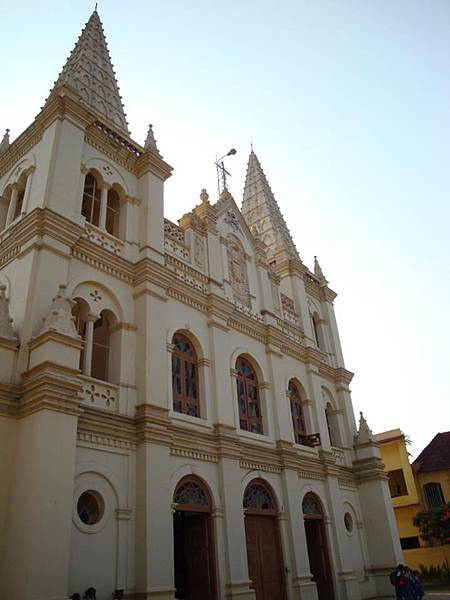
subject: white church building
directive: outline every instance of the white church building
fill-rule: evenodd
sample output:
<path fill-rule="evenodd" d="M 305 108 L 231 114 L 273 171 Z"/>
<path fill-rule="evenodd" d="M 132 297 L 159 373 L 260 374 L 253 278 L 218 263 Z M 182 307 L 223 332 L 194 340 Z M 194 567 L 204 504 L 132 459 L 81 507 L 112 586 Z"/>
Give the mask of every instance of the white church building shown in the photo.
<path fill-rule="evenodd" d="M 377 445 L 363 417 L 356 427 L 349 388 L 353 374 L 345 368 L 333 306 L 336 297 L 316 260 L 311 272 L 300 258 L 256 154 L 250 154 L 241 209 L 226 189 L 214 200 L 202 189 L 198 203 L 175 224 L 164 217 L 164 184 L 173 169 L 159 154 L 151 127 L 144 146 L 131 139 L 98 12 L 93 12 L 46 102 L 32 124 L 12 143 L 7 132 L 0 145 L 0 598 L 6 600 L 64 600 L 93 586 L 99 600 L 110 600 L 117 589 L 129 600 L 364 600 L 395 597 L 387 574 L 402 558 L 388 486 Z"/>

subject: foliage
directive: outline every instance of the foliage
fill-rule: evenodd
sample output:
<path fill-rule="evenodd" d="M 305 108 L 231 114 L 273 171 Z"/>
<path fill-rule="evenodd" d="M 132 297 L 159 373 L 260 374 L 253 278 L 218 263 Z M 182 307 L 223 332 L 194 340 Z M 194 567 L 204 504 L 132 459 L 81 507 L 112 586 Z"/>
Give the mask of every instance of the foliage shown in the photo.
<path fill-rule="evenodd" d="M 430 582 L 435 582 L 450 583 L 450 569 L 449 564 L 447 558 L 442 564 L 437 566 L 431 565 L 429 567 L 419 564 L 420 576 L 423 581 Z"/>
<path fill-rule="evenodd" d="M 450 543 L 450 502 L 445 505 L 435 507 L 428 511 L 421 511 L 413 518 L 413 524 L 420 529 L 420 534 L 423 540 L 428 541 L 436 541 L 442 544 L 446 544 Z"/>

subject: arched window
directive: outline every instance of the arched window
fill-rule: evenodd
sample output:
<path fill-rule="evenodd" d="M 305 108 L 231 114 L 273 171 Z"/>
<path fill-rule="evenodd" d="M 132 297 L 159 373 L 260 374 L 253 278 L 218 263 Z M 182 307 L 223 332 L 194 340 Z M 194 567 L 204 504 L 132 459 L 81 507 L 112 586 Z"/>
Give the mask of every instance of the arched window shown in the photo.
<path fill-rule="evenodd" d="M 112 324 L 112 315 L 107 311 L 103 311 L 98 320 L 94 322 L 91 375 L 95 378 L 104 381 L 110 381 L 109 365 L 110 353 L 110 331 Z"/>
<path fill-rule="evenodd" d="M 240 427 L 241 429 L 261 434 L 263 433 L 263 427 L 259 396 L 258 383 L 257 377 L 255 371 L 249 362 L 244 357 L 239 357 L 236 362 L 237 380 L 237 392 L 239 411 Z"/>
<path fill-rule="evenodd" d="M 445 503 L 444 497 L 440 483 L 432 482 L 425 484 L 423 490 L 429 508 L 439 507 Z"/>
<path fill-rule="evenodd" d="M 74 305 L 72 309 L 72 314 L 75 320 L 75 325 L 78 335 L 82 338 L 83 342 L 83 346 L 80 355 L 80 361 L 79 368 L 84 372 L 84 361 L 86 337 L 86 332 L 87 316 L 89 312 L 89 308 L 87 304 L 83 299 L 77 298 Z"/>
<path fill-rule="evenodd" d="M 119 195 L 115 189 L 111 188 L 108 192 L 107 200 L 106 223 L 105 227 L 107 232 L 114 236 L 119 237 L 119 228 L 120 206 L 120 200 Z"/>
<path fill-rule="evenodd" d="M 302 508 L 303 514 L 305 518 L 323 518 L 323 509 L 320 501 L 316 495 L 312 493 L 307 493 L 304 498 L 302 504 Z"/>
<path fill-rule="evenodd" d="M 327 427 L 330 445 L 336 447 L 341 447 L 339 429 L 337 421 L 337 416 L 336 412 L 330 402 L 327 402 L 325 412 Z"/>
<path fill-rule="evenodd" d="M 186 336 L 180 333 L 176 333 L 172 340 L 173 347 L 172 360 L 172 375 L 173 407 L 174 411 L 190 415 L 196 417 L 200 417 L 199 395 L 198 384 L 198 364 L 197 357 L 194 346 Z"/>
<path fill-rule="evenodd" d="M 334 443 L 332 427 L 332 423 L 331 421 L 332 417 L 331 412 L 332 412 L 332 408 L 330 403 L 328 403 L 325 409 L 325 413 L 327 425 L 328 434 L 330 443 L 333 447 L 335 445 Z"/>
<path fill-rule="evenodd" d="M 23 204 L 25 193 L 27 178 L 26 174 L 22 174 L 17 184 L 17 192 L 16 203 L 14 208 L 13 219 L 14 220 L 19 217 L 22 212 Z"/>
<path fill-rule="evenodd" d="M 112 343 L 112 337 L 117 335 L 111 333 L 111 329 L 115 322 L 115 317 L 111 311 L 107 310 L 102 311 L 99 318 L 89 312 L 89 306 L 86 301 L 80 298 L 76 298 L 72 313 L 75 319 L 75 325 L 78 335 L 80 335 L 84 343 L 80 356 L 80 370 L 86 375 L 104 381 L 111 381 L 113 373 L 111 367 L 111 355 L 115 354 L 117 362 L 120 353 L 120 340 L 116 337 Z M 115 351 L 111 352 L 113 346 Z"/>
<path fill-rule="evenodd" d="M 7 186 L 3 193 L 3 194 L 0 198 L 0 230 L 2 230 L 9 224 L 7 219 L 10 202 L 11 200 L 12 190 L 11 186 Z"/>
<path fill-rule="evenodd" d="M 86 176 L 85 180 L 81 213 L 86 219 L 90 223 L 97 226 L 99 225 L 101 198 L 101 190 L 94 175 L 89 172 Z"/>
<path fill-rule="evenodd" d="M 255 511 L 276 511 L 276 504 L 272 493 L 263 480 L 253 480 L 246 488 L 243 499 L 243 505 L 244 509 Z"/>
<path fill-rule="evenodd" d="M 179 482 L 175 490 L 173 502 L 179 506 L 177 508 L 200 510 L 211 506 L 211 500 L 210 495 L 205 486 L 191 476 L 187 476 Z"/>
<path fill-rule="evenodd" d="M 299 444 L 305 443 L 304 442 L 306 431 L 304 416 L 303 411 L 301 394 L 298 386 L 294 380 L 289 380 L 288 390 L 294 434 L 295 442 Z"/>
<path fill-rule="evenodd" d="M 314 312 L 314 313 L 311 317 L 314 334 L 316 344 L 319 349 L 324 350 L 325 350 L 323 338 L 322 334 L 320 318 L 317 312 Z"/>

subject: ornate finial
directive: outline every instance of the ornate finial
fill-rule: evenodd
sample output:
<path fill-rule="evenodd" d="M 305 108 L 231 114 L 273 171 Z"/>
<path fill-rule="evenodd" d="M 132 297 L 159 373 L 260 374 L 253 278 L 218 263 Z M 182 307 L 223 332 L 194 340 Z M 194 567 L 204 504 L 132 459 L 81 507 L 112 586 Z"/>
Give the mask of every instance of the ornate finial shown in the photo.
<path fill-rule="evenodd" d="M 253 152 L 253 145 L 251 141 L 251 152 Z"/>
<path fill-rule="evenodd" d="M 98 3 L 96 2 L 94 10 L 95 13 L 96 11 L 97 13 Z"/>
<path fill-rule="evenodd" d="M 9 148 L 10 144 L 10 139 L 9 135 L 10 131 L 11 130 L 7 129 L 6 130 L 2 140 L 0 144 L 0 154 L 1 154 L 7 150 Z"/>
<path fill-rule="evenodd" d="M 207 203 L 209 199 L 209 194 L 208 194 L 206 189 L 204 188 L 201 190 L 200 197 L 202 203 Z"/>
<path fill-rule="evenodd" d="M 318 277 L 321 282 L 322 283 L 326 284 L 328 282 L 324 275 L 316 256 L 314 256 L 314 273 L 316 277 Z"/>
<path fill-rule="evenodd" d="M 66 285 L 60 283 L 57 295 L 53 298 L 51 308 L 49 314 L 46 319 L 43 319 L 43 324 L 40 333 L 51 330 L 74 337 L 78 337 L 75 325 L 75 319 L 72 313 L 72 309 L 75 304 L 75 302 L 66 297 Z"/>
<path fill-rule="evenodd" d="M 154 135 L 153 128 L 152 124 L 150 124 L 146 139 L 144 146 L 145 150 L 151 150 L 157 153 L 158 154 L 160 154 L 158 149 Z"/>
<path fill-rule="evenodd" d="M 9 307 L 9 301 L 6 297 L 5 290 L 6 292 L 6 285 L 0 285 L 0 337 L 9 340 L 16 341 L 17 337 L 14 332 L 12 326 L 13 319 L 10 318 Z"/>
<path fill-rule="evenodd" d="M 362 412 L 360 412 L 359 429 L 357 437 L 357 445 L 370 442 L 374 442 L 373 434 Z"/>

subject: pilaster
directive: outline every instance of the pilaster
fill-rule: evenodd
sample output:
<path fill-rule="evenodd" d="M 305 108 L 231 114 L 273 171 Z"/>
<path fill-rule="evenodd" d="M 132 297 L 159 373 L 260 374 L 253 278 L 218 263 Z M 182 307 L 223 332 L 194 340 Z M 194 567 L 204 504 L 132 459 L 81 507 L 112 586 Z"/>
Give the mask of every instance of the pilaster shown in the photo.
<path fill-rule="evenodd" d="M 16 446 L 13 461 L 7 516 L 4 529 L 4 543 L 0 571 L 3 596 L 13 598 L 37 598 L 59 600 L 66 600 L 69 563 L 70 540 L 75 464 L 77 423 L 80 412 L 80 395 L 81 387 L 77 377 L 81 341 L 75 336 L 52 329 L 45 329 L 33 342 L 30 349 L 30 368 L 24 375 L 17 415 Z"/>

